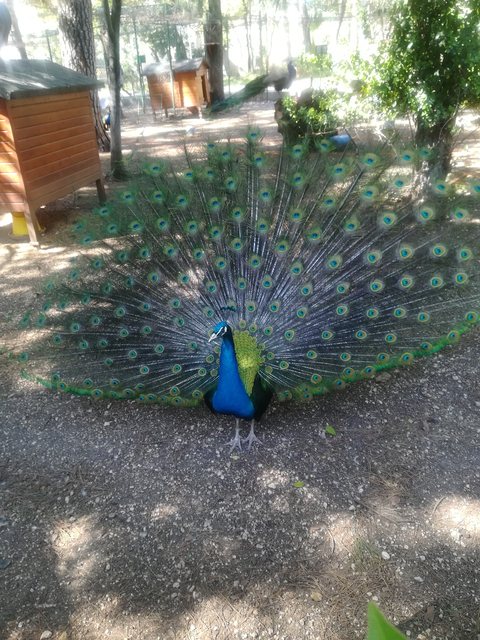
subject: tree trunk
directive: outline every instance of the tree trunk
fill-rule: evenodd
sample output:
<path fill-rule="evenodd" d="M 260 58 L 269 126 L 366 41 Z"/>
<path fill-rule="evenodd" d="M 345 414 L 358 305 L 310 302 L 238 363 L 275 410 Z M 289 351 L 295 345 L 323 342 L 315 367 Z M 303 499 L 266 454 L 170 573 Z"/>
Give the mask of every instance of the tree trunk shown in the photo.
<path fill-rule="evenodd" d="M 421 119 L 416 122 L 415 141 L 418 146 L 435 147 L 437 160 L 437 165 L 446 177 L 451 167 L 452 155 L 454 147 L 454 137 L 453 128 L 455 124 L 455 118 L 451 118 L 437 123 L 432 127 L 422 126 Z"/>
<path fill-rule="evenodd" d="M 205 30 L 207 61 L 210 66 L 210 70 L 211 100 L 212 104 L 218 100 L 220 101 L 224 100 L 223 65 L 223 42 L 222 23 L 221 0 L 209 0 L 209 20 Z"/>
<path fill-rule="evenodd" d="M 107 72 L 109 81 L 111 114 L 110 115 L 111 147 L 111 167 L 113 176 L 118 179 L 125 179 L 127 174 L 122 159 L 121 132 L 121 83 L 120 60 L 120 21 L 122 4 L 122 0 L 112 0 L 112 7 L 110 12 L 109 0 L 103 0 L 103 4 L 106 27 L 106 36 L 104 39 L 108 60 Z"/>
<path fill-rule="evenodd" d="M 60 40 L 62 60 L 62 65 L 96 79 L 96 62 L 93 29 L 93 20 L 91 0 L 61 0 L 58 5 Z M 101 151 L 110 151 L 110 141 L 104 129 L 97 90 L 92 90 L 90 93 L 98 146 Z"/>
<path fill-rule="evenodd" d="M 8 9 L 4 3 L 0 3 L 0 47 L 6 46 L 8 41 L 8 37 L 12 26 L 12 22 L 11 15 Z"/>
<path fill-rule="evenodd" d="M 304 46 L 305 53 L 310 53 L 311 49 L 310 26 L 309 21 L 308 10 L 306 0 L 300 0 L 301 8 L 300 6 L 302 17 L 302 30 L 303 34 Z"/>
<path fill-rule="evenodd" d="M 253 63 L 252 58 L 253 58 L 251 42 L 249 21 L 248 19 L 249 13 L 248 4 L 244 1 L 244 19 L 246 35 L 247 55 L 247 71 L 250 73 L 253 69 Z"/>
<path fill-rule="evenodd" d="M 342 24 L 345 16 L 347 0 L 341 0 L 341 2 L 339 14 L 339 19 L 338 17 L 339 22 L 336 37 L 336 43 L 338 44 L 339 35 Z"/>
<path fill-rule="evenodd" d="M 27 60 L 28 58 L 22 36 L 19 28 L 14 5 L 14 0 L 6 0 L 6 4 L 11 16 L 12 29 L 14 42 L 15 46 L 18 50 L 22 59 Z"/>

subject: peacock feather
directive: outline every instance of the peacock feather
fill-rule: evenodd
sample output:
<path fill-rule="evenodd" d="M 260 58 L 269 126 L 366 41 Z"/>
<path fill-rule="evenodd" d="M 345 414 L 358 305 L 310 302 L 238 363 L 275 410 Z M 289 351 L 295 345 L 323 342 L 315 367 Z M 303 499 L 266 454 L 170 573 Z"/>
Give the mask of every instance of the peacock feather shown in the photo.
<path fill-rule="evenodd" d="M 39 306 L 22 316 L 23 342 L 33 345 L 18 356 L 26 376 L 54 388 L 99 398 L 135 398 L 142 402 L 193 408 L 205 400 L 211 409 L 237 418 L 237 434 L 231 445 L 239 445 L 238 419 L 260 419 L 274 393 L 280 401 L 305 401 L 375 375 L 379 370 L 412 364 L 415 359 L 457 342 L 461 334 L 477 323 L 480 311 L 480 246 L 479 227 L 480 181 L 464 178 L 453 184 L 435 172 L 435 151 L 429 148 L 412 148 L 395 139 L 381 139 L 366 151 L 352 141 L 341 151 L 329 140 L 320 140 L 314 153 L 310 141 L 273 151 L 263 148 L 261 132 L 250 127 L 242 144 L 206 142 L 200 153 L 186 153 L 173 164 L 145 159 L 134 181 L 74 227 L 80 249 L 66 272 L 56 272 L 46 280 Z"/>

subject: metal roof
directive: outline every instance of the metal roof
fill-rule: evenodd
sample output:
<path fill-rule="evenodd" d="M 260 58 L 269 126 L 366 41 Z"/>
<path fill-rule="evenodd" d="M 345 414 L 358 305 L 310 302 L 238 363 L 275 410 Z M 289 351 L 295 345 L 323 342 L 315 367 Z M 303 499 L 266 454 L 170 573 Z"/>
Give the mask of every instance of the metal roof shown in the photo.
<path fill-rule="evenodd" d="M 197 71 L 201 66 L 203 62 L 208 68 L 209 66 L 203 58 L 196 58 L 173 62 L 172 61 L 173 72 L 178 72 Z M 151 63 L 143 67 L 142 72 L 143 75 L 148 75 L 170 73 L 170 64 L 168 63 Z"/>
<path fill-rule="evenodd" d="M 92 78 L 47 60 L 0 60 L 0 98 L 7 100 L 57 94 L 99 88 L 104 84 Z"/>

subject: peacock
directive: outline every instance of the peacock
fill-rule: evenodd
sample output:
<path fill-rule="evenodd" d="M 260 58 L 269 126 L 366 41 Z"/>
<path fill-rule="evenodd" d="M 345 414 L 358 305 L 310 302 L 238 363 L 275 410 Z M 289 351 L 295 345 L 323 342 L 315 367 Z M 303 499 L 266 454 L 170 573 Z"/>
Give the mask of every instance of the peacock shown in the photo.
<path fill-rule="evenodd" d="M 237 423 L 230 451 L 258 441 L 254 429 L 274 396 L 281 402 L 304 402 L 374 376 L 384 369 L 410 365 L 418 358 L 457 342 L 463 333 L 478 323 L 480 308 L 480 180 L 467 175 L 448 180 L 437 172 L 436 149 L 412 146 L 392 133 L 378 135 L 365 150 L 352 134 L 342 147 L 327 139 L 303 141 L 276 149 L 265 146 L 261 131 L 251 125 L 241 141 L 207 141 L 188 148 L 172 162 L 139 158 L 131 182 L 72 228 L 79 252 L 63 270 L 57 267 L 46 280 L 37 306 L 19 318 L 19 347 L 15 352 L 25 377 L 52 388 L 96 398 L 135 399 L 144 403 L 196 408 L 203 401 L 215 413 L 233 416 Z M 240 435 L 240 420 L 251 421 L 250 434 L 243 440 Z"/>
<path fill-rule="evenodd" d="M 248 83 L 240 90 L 222 101 L 213 104 L 206 112 L 213 113 L 223 111 L 240 105 L 244 102 L 254 97 L 263 91 L 268 87 L 273 86 L 279 95 L 281 91 L 289 88 L 296 77 L 296 70 L 292 62 L 293 61 L 289 61 L 287 67 L 287 72 L 281 71 L 275 71 L 271 73 L 258 76 Z"/>

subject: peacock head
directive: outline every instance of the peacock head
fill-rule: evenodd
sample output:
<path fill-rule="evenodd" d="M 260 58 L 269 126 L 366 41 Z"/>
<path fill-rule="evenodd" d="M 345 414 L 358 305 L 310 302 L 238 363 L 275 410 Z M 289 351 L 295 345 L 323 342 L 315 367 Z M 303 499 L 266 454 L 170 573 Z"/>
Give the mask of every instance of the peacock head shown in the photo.
<path fill-rule="evenodd" d="M 222 338 L 226 335 L 228 331 L 232 331 L 231 330 L 229 326 L 225 321 L 221 321 L 215 326 L 211 335 L 208 342 L 210 342 L 218 337 L 222 337 Z"/>

